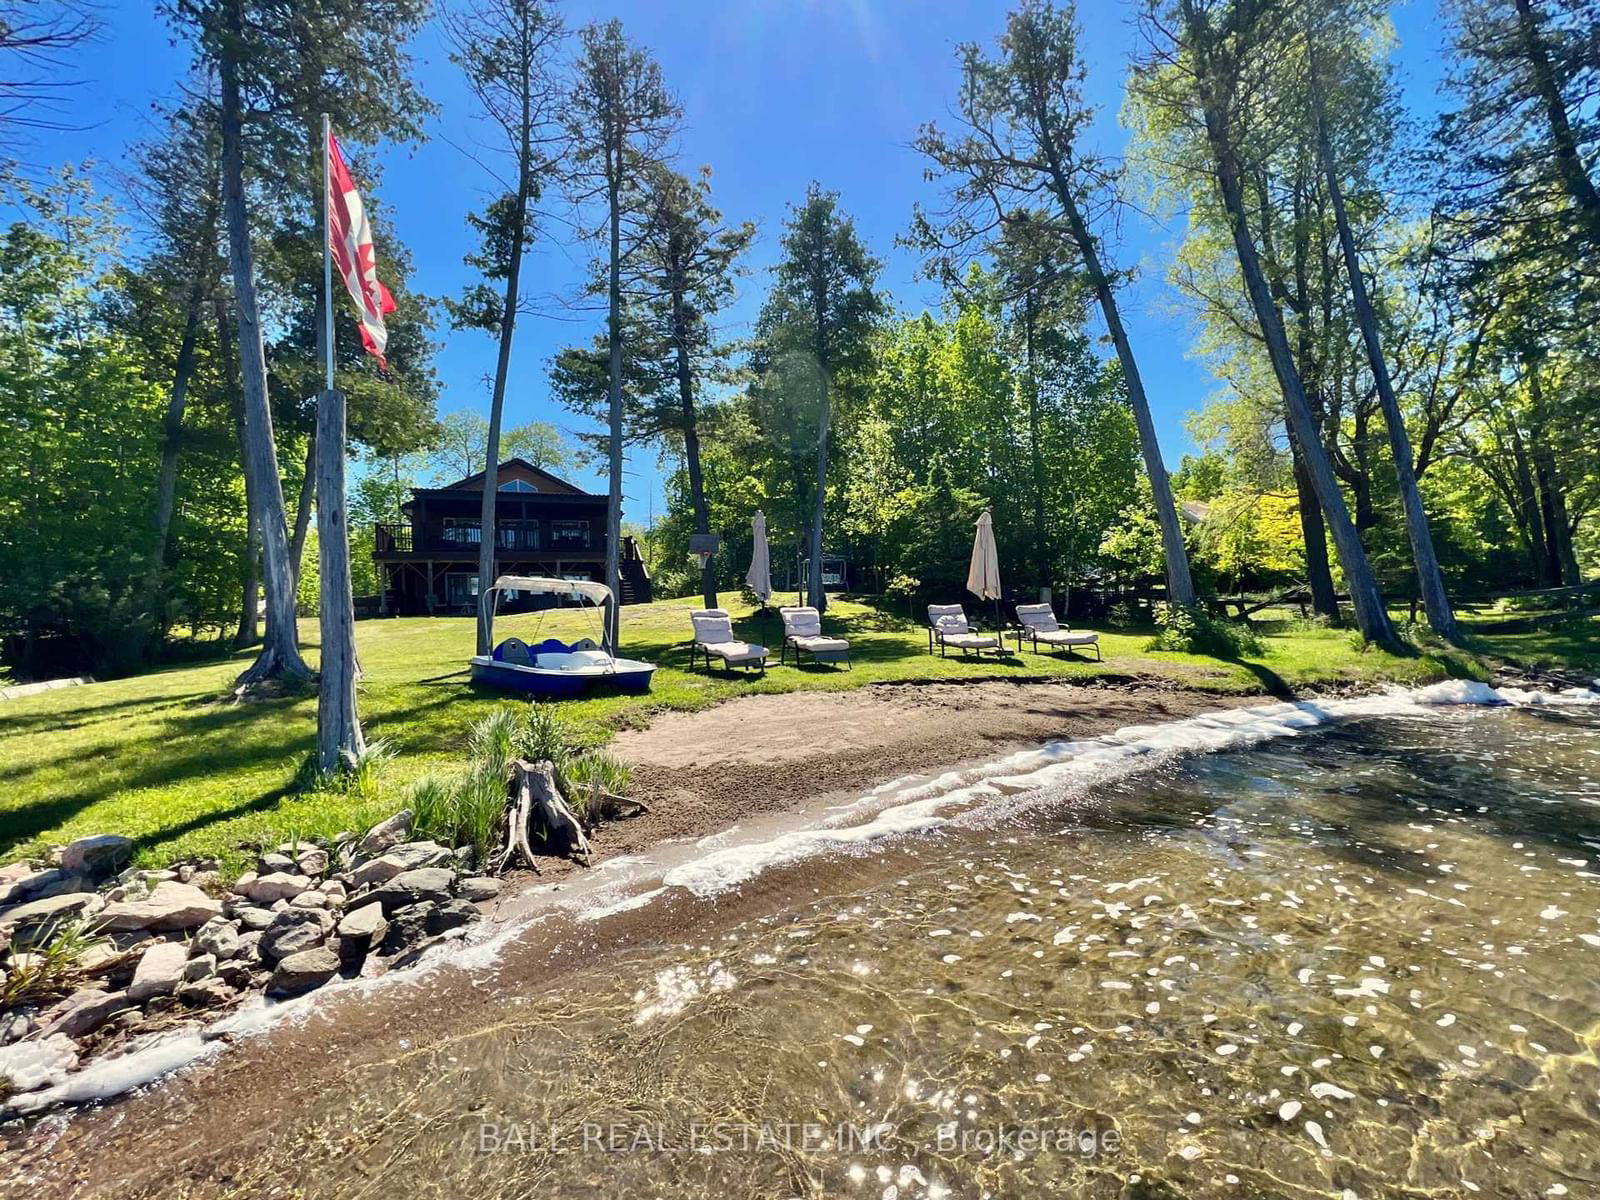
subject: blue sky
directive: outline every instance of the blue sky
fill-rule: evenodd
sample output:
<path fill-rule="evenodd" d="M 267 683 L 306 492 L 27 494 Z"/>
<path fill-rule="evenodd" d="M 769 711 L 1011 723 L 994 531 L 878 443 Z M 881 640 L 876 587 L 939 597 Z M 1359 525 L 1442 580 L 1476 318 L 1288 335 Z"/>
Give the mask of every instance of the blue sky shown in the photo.
<path fill-rule="evenodd" d="M 786 210 L 814 179 L 838 192 L 865 240 L 886 265 L 879 281 L 903 310 L 937 302 L 933 290 L 915 279 L 916 259 L 893 245 L 916 201 L 936 198 L 909 143 L 921 122 L 944 118 L 956 85 L 954 47 L 965 40 L 993 41 L 1008 7 L 998 0 L 571 0 L 562 7 L 570 26 L 620 16 L 630 37 L 655 54 L 686 111 L 678 158 L 683 169 L 711 166 L 715 199 L 729 219 L 757 221 L 760 233 L 727 328 L 735 336 L 748 328 L 760 303 Z M 469 100 L 438 36 L 430 29 L 413 46 L 421 85 L 440 107 L 429 142 L 415 148 L 378 148 L 385 163 L 380 199 L 415 259 L 414 286 L 431 295 L 456 294 L 471 276 L 460 260 L 471 243 L 464 215 L 482 202 L 489 180 L 463 149 L 480 137 Z M 30 155 L 37 161 L 95 159 L 106 167 L 101 186 L 112 189 L 130 142 L 150 132 L 150 101 L 174 95 L 188 58 L 145 0 L 105 5 L 106 33 L 76 67 L 86 84 L 74 98 L 84 129 L 52 136 Z M 1180 230 L 1130 216 L 1113 248 L 1122 265 L 1137 264 L 1141 276 L 1124 296 L 1125 313 L 1169 462 L 1193 447 L 1182 424 L 1216 386 L 1205 367 L 1188 356 L 1193 331 L 1162 278 Z M 562 346 L 587 339 L 600 327 L 600 313 L 553 304 L 519 324 L 506 412 L 508 424 L 539 418 L 575 431 L 575 418 L 550 401 L 546 379 L 549 357 Z M 1126 64 L 1136 42 L 1131 6 L 1121 0 L 1080 0 L 1089 96 L 1101 109 L 1094 135 L 1105 152 L 1119 153 L 1128 135 L 1116 122 Z M 1431 112 L 1442 58 L 1434 0 L 1412 0 L 1396 7 L 1397 58 L 1410 107 Z M 494 347 L 486 334 L 440 332 L 441 410 L 485 408 Z M 531 256 L 524 275 L 539 294 L 572 295 L 585 275 L 589 249 L 556 227 Z M 640 449 L 629 464 L 626 517 L 641 522 L 663 505 L 655 453 Z M 602 489 L 599 477 L 574 481 Z"/>

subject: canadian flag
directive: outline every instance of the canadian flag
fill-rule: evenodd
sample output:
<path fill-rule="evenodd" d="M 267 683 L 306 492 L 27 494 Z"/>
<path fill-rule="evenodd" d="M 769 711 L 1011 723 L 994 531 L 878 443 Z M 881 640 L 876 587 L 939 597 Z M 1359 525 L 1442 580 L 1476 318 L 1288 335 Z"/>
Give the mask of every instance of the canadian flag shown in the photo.
<path fill-rule="evenodd" d="M 327 219 L 329 246 L 336 267 L 357 307 L 362 341 L 365 348 L 387 370 L 385 352 L 387 337 L 384 316 L 396 309 L 391 293 L 377 278 L 372 230 L 359 194 L 335 138 L 330 131 L 327 136 Z"/>

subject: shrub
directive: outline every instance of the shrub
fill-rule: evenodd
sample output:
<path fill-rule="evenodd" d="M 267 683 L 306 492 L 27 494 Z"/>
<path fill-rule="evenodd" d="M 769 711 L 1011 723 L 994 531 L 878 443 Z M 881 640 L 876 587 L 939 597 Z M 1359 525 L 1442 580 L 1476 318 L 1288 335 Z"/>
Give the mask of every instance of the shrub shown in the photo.
<path fill-rule="evenodd" d="M 475 723 L 469 731 L 467 741 L 469 757 L 475 769 L 504 776 L 511 762 L 521 754 L 527 740 L 523 723 L 514 707 L 504 706 L 493 711 Z"/>
<path fill-rule="evenodd" d="M 572 792 L 570 800 L 576 807 L 582 805 L 581 816 L 588 820 L 592 815 L 588 810 L 591 789 L 597 782 L 602 791 L 621 796 L 627 796 L 633 781 L 633 767 L 607 750 L 593 749 L 578 756 L 569 763 L 564 773 Z"/>
<path fill-rule="evenodd" d="M 77 961 L 91 947 L 104 941 L 84 919 L 78 919 L 51 924 L 21 960 L 14 952 L 9 970 L 0 983 L 0 1010 L 9 1010 L 22 1005 L 70 993 L 78 973 Z"/>
<path fill-rule="evenodd" d="M 1247 654 L 1259 654 L 1262 650 L 1260 639 L 1248 625 L 1217 618 L 1195 607 L 1163 604 L 1156 611 L 1157 634 L 1146 647 L 1151 650 L 1209 655 L 1224 658 L 1237 658 Z"/>
<path fill-rule="evenodd" d="M 571 726 L 554 705 L 535 701 L 528 706 L 522 750 L 524 756 L 534 761 L 549 760 L 556 770 L 564 772 L 573 754 L 574 738 Z"/>

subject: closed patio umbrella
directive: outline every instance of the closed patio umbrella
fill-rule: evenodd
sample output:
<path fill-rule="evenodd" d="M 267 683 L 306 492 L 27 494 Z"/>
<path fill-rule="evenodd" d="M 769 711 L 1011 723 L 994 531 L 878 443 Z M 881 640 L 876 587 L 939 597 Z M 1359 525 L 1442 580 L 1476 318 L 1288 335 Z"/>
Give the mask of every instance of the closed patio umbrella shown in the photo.
<path fill-rule="evenodd" d="M 985 509 L 978 520 L 966 585 L 967 590 L 980 598 L 994 600 L 997 630 L 1000 626 L 1000 611 L 1001 585 L 997 552 L 991 512 Z"/>
<path fill-rule="evenodd" d="M 759 509 L 754 515 L 752 522 L 753 543 L 751 563 L 746 575 L 746 583 L 759 600 L 764 614 L 769 604 L 773 589 L 770 574 L 770 560 L 765 517 Z M 765 639 L 765 623 L 763 619 L 762 632 Z"/>

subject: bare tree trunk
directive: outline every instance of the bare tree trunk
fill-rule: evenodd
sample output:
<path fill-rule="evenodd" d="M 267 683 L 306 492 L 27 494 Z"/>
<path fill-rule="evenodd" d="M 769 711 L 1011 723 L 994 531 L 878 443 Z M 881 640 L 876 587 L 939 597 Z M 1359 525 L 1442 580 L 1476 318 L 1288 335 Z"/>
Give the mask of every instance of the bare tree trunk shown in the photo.
<path fill-rule="evenodd" d="M 476 630 L 476 652 L 481 656 L 493 652 L 493 615 L 485 601 L 495 578 L 497 484 L 497 472 L 504 404 L 519 297 L 520 270 L 526 233 L 526 216 L 530 171 L 527 154 L 523 154 L 520 172 L 517 211 L 514 219 L 500 325 L 500 337 L 492 395 L 480 516 L 479 579 L 479 601 Z"/>
<path fill-rule="evenodd" d="M 1290 432 L 1291 451 L 1306 564 L 1312 612 L 1337 624 L 1341 618 L 1329 564 L 1325 525 L 1312 482 L 1297 441 Z"/>
<path fill-rule="evenodd" d="M 158 637 L 165 635 L 167 624 L 164 613 L 158 616 L 175 501 L 178 466 L 183 434 L 182 425 L 189 385 L 195 365 L 195 351 L 204 300 L 204 284 L 197 276 L 192 282 L 188 296 L 184 330 L 175 363 L 173 383 L 163 422 L 162 454 L 158 478 L 154 526 L 146 588 L 146 606 L 155 619 L 155 632 Z"/>
<path fill-rule="evenodd" d="M 827 602 L 822 577 L 823 532 L 831 411 L 830 384 L 824 346 L 819 353 L 818 370 L 820 393 L 819 401 L 816 485 L 810 532 L 810 559 L 807 578 L 807 603 L 821 612 L 825 611 Z"/>
<path fill-rule="evenodd" d="M 1053 139 L 1041 119 L 1044 149 L 1049 163 L 1056 197 L 1063 209 L 1117 355 L 1137 427 L 1141 451 L 1150 484 L 1162 538 L 1169 602 L 1187 608 L 1195 604 L 1195 592 L 1181 525 L 1141 375 L 1122 321 L 1113 289 L 1100 259 L 1097 244 L 1080 210 Z"/>
<path fill-rule="evenodd" d="M 239 621 L 234 640 L 236 649 L 259 643 L 259 565 L 260 547 L 258 506 L 250 474 L 246 469 L 243 473 L 246 516 L 246 538 Z M 247 440 L 242 396 L 234 385 L 237 375 L 237 351 L 236 342 L 222 298 L 218 296 L 213 301 L 218 341 L 221 376 L 230 393 L 241 464 L 248 458 Z"/>
<path fill-rule="evenodd" d="M 356 654 L 345 488 L 346 415 L 344 394 L 336 388 L 321 392 L 317 408 L 317 442 L 321 448 L 315 465 L 320 501 L 317 506 L 320 579 L 319 616 L 321 640 L 318 709 L 318 762 L 325 772 L 358 759 L 366 750 L 357 708 L 356 682 L 358 677 Z"/>
<path fill-rule="evenodd" d="M 317 491 L 318 432 L 315 425 L 308 437 L 301 485 L 297 498 L 295 521 L 290 543 L 290 556 L 296 582 L 296 593 L 298 596 L 298 584 L 302 573 L 304 548 L 310 525 L 310 519 Z"/>
<path fill-rule="evenodd" d="M 606 584 L 613 596 L 606 614 L 606 648 L 615 654 L 619 647 L 621 594 L 620 569 L 623 456 L 621 375 L 622 369 L 621 322 L 620 176 L 622 168 L 622 148 L 619 134 L 618 145 L 607 152 L 615 154 L 614 168 L 608 182 L 609 228 L 608 330 L 609 372 L 608 397 L 608 499 L 605 566 Z"/>
<path fill-rule="evenodd" d="M 1045 478 L 1042 448 L 1042 426 L 1036 365 L 1035 328 L 1036 315 L 1034 294 L 1030 291 L 1024 303 L 1025 340 L 1031 481 L 1033 493 L 1033 533 L 1036 583 L 1043 590 L 1051 585 L 1046 546 Z"/>
<path fill-rule="evenodd" d="M 1451 608 L 1415 474 L 1412 448 L 1382 349 L 1375 312 L 1369 298 L 1332 153 L 1318 71 L 1314 40 L 1308 36 L 1309 73 L 1318 149 L 1348 279 L 1356 319 L 1360 329 L 1387 430 L 1422 602 L 1431 627 L 1444 641 L 1459 645 L 1463 638 Z"/>
<path fill-rule="evenodd" d="M 686 468 L 696 533 L 710 534 L 709 508 L 705 493 L 698 428 L 693 374 L 687 348 L 687 335 L 683 296 L 679 281 L 675 279 L 672 299 L 676 365 L 681 410 L 683 415 L 683 431 Z M 715 568 L 709 556 L 704 562 L 701 570 L 702 598 L 706 608 L 715 609 L 718 605 Z"/>
<path fill-rule="evenodd" d="M 241 688 L 269 679 L 304 679 L 311 672 L 299 653 L 296 640 L 295 588 L 268 396 L 263 341 L 253 275 L 253 259 L 243 177 L 242 117 L 240 88 L 231 45 L 241 35 L 242 17 L 236 0 L 227 13 L 231 39 L 224 39 L 220 56 L 223 200 L 228 235 L 230 268 L 234 284 L 246 429 L 245 466 L 258 500 L 268 612 L 266 635 L 259 657 L 235 682 Z"/>
<path fill-rule="evenodd" d="M 1352 600 L 1357 626 L 1367 640 L 1390 649 L 1399 649 L 1399 644 L 1369 562 L 1316 429 L 1308 401 L 1289 346 L 1281 315 L 1275 306 L 1249 228 L 1241 181 L 1241 170 L 1229 128 L 1212 89 L 1216 87 L 1215 68 L 1200 19 L 1189 0 L 1184 0 L 1183 9 L 1203 96 L 1204 117 L 1219 189 L 1227 214 L 1244 282 L 1288 409 L 1289 418 L 1304 455 L 1311 480 L 1337 550 Z"/>

